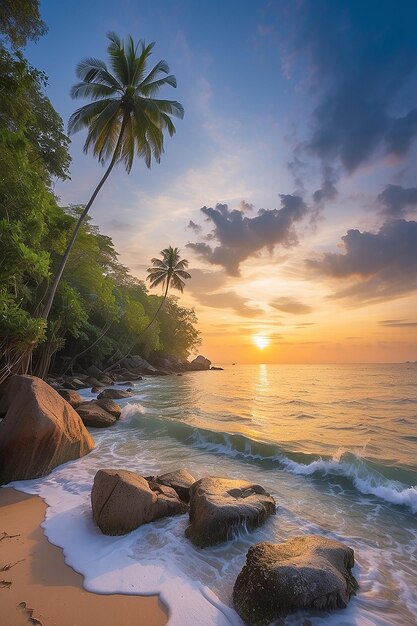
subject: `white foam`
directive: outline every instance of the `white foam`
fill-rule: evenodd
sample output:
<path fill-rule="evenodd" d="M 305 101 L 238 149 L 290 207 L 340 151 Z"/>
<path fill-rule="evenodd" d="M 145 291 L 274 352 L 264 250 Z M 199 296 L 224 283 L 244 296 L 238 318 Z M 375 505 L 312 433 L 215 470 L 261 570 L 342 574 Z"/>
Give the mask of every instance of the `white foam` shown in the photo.
<path fill-rule="evenodd" d="M 63 549 L 65 562 L 84 577 L 83 586 L 89 591 L 97 593 L 116 593 L 146 595 L 160 594 L 161 599 L 169 609 L 169 626 L 212 626 L 241 626 L 242 622 L 234 611 L 222 603 L 208 587 L 183 574 L 177 564 L 185 560 L 183 531 L 186 523 L 184 517 L 161 520 L 153 524 L 146 525 L 122 537 L 104 536 L 92 521 L 90 501 L 91 475 L 89 464 L 86 458 L 60 467 L 43 480 L 15 482 L 9 485 L 19 490 L 40 495 L 48 504 L 47 514 L 42 526 L 49 541 Z"/>

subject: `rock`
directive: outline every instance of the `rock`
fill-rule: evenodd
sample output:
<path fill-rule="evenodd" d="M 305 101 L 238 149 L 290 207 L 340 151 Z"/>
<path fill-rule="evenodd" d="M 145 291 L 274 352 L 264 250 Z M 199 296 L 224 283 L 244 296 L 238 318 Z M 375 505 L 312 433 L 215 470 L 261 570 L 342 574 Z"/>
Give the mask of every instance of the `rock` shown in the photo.
<path fill-rule="evenodd" d="M 101 387 L 99 387 L 95 386 L 91 388 L 91 393 L 96 393 L 100 392 Z"/>
<path fill-rule="evenodd" d="M 198 371 L 201 370 L 209 370 L 211 365 L 211 361 L 201 355 L 200 355 L 193 359 L 189 365 L 189 369 Z"/>
<path fill-rule="evenodd" d="M 103 372 L 99 368 L 94 365 L 90 365 L 87 369 L 86 371 L 89 376 L 89 377 L 93 377 L 97 379 L 99 379 L 103 376 Z"/>
<path fill-rule="evenodd" d="M 85 388 L 88 386 L 86 382 L 79 379 L 75 377 L 68 377 L 63 384 L 62 387 L 72 390 L 76 390 L 80 389 Z"/>
<path fill-rule="evenodd" d="M 115 416 L 105 410 L 94 401 L 86 402 L 77 407 L 76 411 L 82 420 L 85 426 L 100 428 L 105 428 L 113 425 L 117 421 Z"/>
<path fill-rule="evenodd" d="M 51 387 L 39 378 L 25 375 L 14 375 L 8 379 L 4 394 L 2 395 L 0 413 L 6 410 L 6 414 L 0 425 L 0 485 L 15 480 L 31 479 L 46 475 L 54 468 L 62 463 L 84 456 L 94 448 L 94 442 L 75 410 Z"/>
<path fill-rule="evenodd" d="M 154 367 L 148 362 L 139 355 L 132 355 L 124 358 L 121 363 L 121 367 L 130 370 L 139 370 L 143 372 L 148 373 L 157 372 L 156 368 Z"/>
<path fill-rule="evenodd" d="M 120 399 L 127 398 L 132 396 L 132 393 L 130 391 L 126 391 L 119 389 L 105 389 L 98 395 L 97 399 L 101 400 L 102 399 L 106 398 L 107 399 Z"/>
<path fill-rule="evenodd" d="M 181 469 L 179 470 L 163 474 L 153 478 L 153 481 L 161 485 L 165 485 L 175 490 L 181 500 L 188 503 L 190 499 L 190 488 L 197 480 L 186 470 Z"/>
<path fill-rule="evenodd" d="M 62 397 L 74 408 L 78 407 L 83 401 L 80 395 L 74 390 L 73 390 L 58 388 L 57 391 L 61 397 Z"/>
<path fill-rule="evenodd" d="M 118 420 L 121 414 L 121 407 L 112 400 L 108 398 L 104 398 L 91 401 L 103 409 L 108 413 L 113 416 Z"/>
<path fill-rule="evenodd" d="M 276 507 L 274 498 L 267 493 L 263 487 L 241 480 L 235 480 L 216 477 L 206 477 L 194 483 L 190 489 L 190 524 L 185 531 L 186 537 L 199 547 L 205 547 L 223 542 L 234 537 L 242 527 L 252 529 L 262 524 L 268 516 L 275 513 Z"/>
<path fill-rule="evenodd" d="M 106 386 L 110 385 L 110 386 L 114 385 L 114 381 L 111 377 L 106 375 L 102 375 L 99 379 L 99 382 L 101 386 Z"/>
<path fill-rule="evenodd" d="M 354 551 L 339 541 L 320 536 L 310 535 L 295 538 L 281 544 L 262 542 L 251 547 L 248 552 L 245 565 L 238 576 L 234 586 L 233 597 L 235 608 L 245 623 L 259 626 L 266 625 L 287 614 L 302 609 L 326 610 L 346 607 L 350 598 L 358 589 L 358 584 L 351 572 L 354 562 Z"/>
<path fill-rule="evenodd" d="M 220 367 L 212 366 L 211 365 L 210 370 L 215 371 L 224 371 L 224 368 Z"/>
<path fill-rule="evenodd" d="M 89 386 L 94 387 L 102 387 L 105 385 L 102 385 L 100 381 L 94 377 L 88 377 L 86 381 Z"/>
<path fill-rule="evenodd" d="M 91 495 L 93 518 L 103 533 L 109 535 L 123 535 L 146 523 L 162 517 L 176 515 L 185 512 L 187 508 L 185 504 L 181 502 L 175 492 L 167 487 L 156 486 L 156 491 L 152 490 L 145 478 L 126 470 L 106 470 L 98 470 L 95 477 Z"/>

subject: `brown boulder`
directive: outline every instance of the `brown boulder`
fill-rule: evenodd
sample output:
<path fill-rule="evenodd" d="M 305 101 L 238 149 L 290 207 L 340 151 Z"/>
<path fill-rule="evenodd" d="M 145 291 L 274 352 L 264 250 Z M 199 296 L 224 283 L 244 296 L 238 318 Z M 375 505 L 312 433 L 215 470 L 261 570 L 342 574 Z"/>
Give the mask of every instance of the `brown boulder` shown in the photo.
<path fill-rule="evenodd" d="M 108 398 L 103 398 L 92 401 L 93 402 L 118 420 L 121 414 L 121 407 L 112 400 Z"/>
<path fill-rule="evenodd" d="M 184 502 L 189 502 L 190 498 L 190 487 L 197 481 L 187 470 L 181 469 L 179 470 L 167 473 L 158 476 L 153 479 L 155 482 L 161 485 L 165 485 L 172 488 Z"/>
<path fill-rule="evenodd" d="M 119 389 L 105 389 L 98 395 L 97 399 L 101 400 L 102 399 L 120 399 L 127 398 L 132 396 L 132 393 L 130 391 L 126 391 Z"/>
<path fill-rule="evenodd" d="M 190 489 L 190 524 L 185 531 L 186 537 L 199 547 L 207 547 L 234 538 L 242 527 L 252 529 L 262 524 L 270 515 L 275 513 L 276 507 L 274 498 L 261 486 L 241 480 L 235 480 L 216 477 L 206 477 L 194 483 Z"/>
<path fill-rule="evenodd" d="M 100 406 L 94 401 L 86 402 L 77 407 L 76 411 L 82 420 L 85 426 L 100 428 L 105 428 L 113 425 L 117 421 L 115 417 Z"/>
<path fill-rule="evenodd" d="M 74 409 L 51 387 L 39 378 L 23 375 L 15 375 L 8 379 L 1 403 L 6 415 L 0 423 L 0 485 L 15 480 L 30 479 L 46 475 L 54 468 L 63 463 L 83 456 L 94 448 L 94 442 Z"/>
<path fill-rule="evenodd" d="M 245 623 L 260 626 L 264 626 L 294 611 L 307 609 L 324 610 L 346 608 L 350 598 L 358 589 L 358 584 L 351 572 L 354 562 L 354 551 L 341 542 L 320 536 L 311 535 L 303 537 L 297 537 L 281 544 L 262 542 L 251 547 L 247 554 L 246 564 L 241 571 L 235 583 L 233 593 L 233 601 L 237 611 Z"/>
<path fill-rule="evenodd" d="M 64 389 L 59 388 L 57 391 L 60 395 L 62 397 L 74 408 L 77 408 L 83 401 L 81 397 L 76 390 Z"/>
<path fill-rule="evenodd" d="M 146 479 L 132 472 L 124 470 L 99 470 L 95 477 L 91 495 L 93 518 L 103 533 L 109 535 L 123 535 L 146 523 L 162 517 L 184 513 L 187 507 L 179 499 L 175 492 L 168 487 L 154 486 L 155 491 L 151 489 Z"/>

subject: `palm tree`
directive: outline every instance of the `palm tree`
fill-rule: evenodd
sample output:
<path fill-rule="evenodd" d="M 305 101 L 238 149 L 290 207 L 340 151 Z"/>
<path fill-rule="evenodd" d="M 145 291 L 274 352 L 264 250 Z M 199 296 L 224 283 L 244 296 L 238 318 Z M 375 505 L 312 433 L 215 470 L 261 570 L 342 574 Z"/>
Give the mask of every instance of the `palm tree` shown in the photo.
<path fill-rule="evenodd" d="M 176 77 L 169 74 L 169 68 L 166 62 L 161 60 L 149 71 L 147 67 L 154 43 L 147 45 L 141 40 L 136 44 L 130 35 L 125 43 L 115 33 L 108 33 L 109 44 L 108 49 L 111 70 L 101 59 L 87 58 L 78 63 L 76 73 L 81 82 L 72 87 L 70 95 L 74 98 L 91 98 L 92 102 L 81 107 L 70 117 L 68 127 L 69 135 L 87 127 L 88 132 L 84 147 L 85 154 L 91 149 L 102 165 L 110 159 L 110 163 L 79 218 L 69 243 L 54 277 L 42 315 L 44 319 L 48 318 L 57 288 L 78 232 L 92 204 L 116 163 L 123 162 L 128 174 L 131 170 L 135 154 L 145 160 L 146 165 L 150 169 L 152 157 L 158 162 L 164 150 L 164 130 L 171 136 L 176 132 L 171 117 L 183 118 L 184 112 L 182 105 L 175 101 L 163 100 L 155 98 L 161 88 L 166 85 L 176 88 Z"/>
<path fill-rule="evenodd" d="M 163 299 L 152 319 L 144 330 L 148 329 L 156 318 L 164 303 L 167 297 L 168 291 L 170 287 L 177 289 L 182 293 L 185 285 L 185 280 L 191 278 L 191 275 L 184 269 L 188 267 L 188 260 L 180 258 L 180 249 L 169 247 L 160 252 L 162 259 L 154 258 L 151 259 L 152 267 L 148 268 L 148 273 L 147 280 L 149 280 L 151 288 L 161 285 L 165 290 Z"/>

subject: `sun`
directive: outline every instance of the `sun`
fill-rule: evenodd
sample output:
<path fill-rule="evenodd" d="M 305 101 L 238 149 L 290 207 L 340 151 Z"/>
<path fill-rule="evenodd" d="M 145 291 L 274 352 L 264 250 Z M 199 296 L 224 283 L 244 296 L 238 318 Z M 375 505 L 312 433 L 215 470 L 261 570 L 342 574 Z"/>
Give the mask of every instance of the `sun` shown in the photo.
<path fill-rule="evenodd" d="M 258 348 L 262 350 L 267 347 L 268 347 L 270 343 L 270 339 L 267 336 L 263 335 L 254 335 L 252 338 L 253 341 Z"/>

